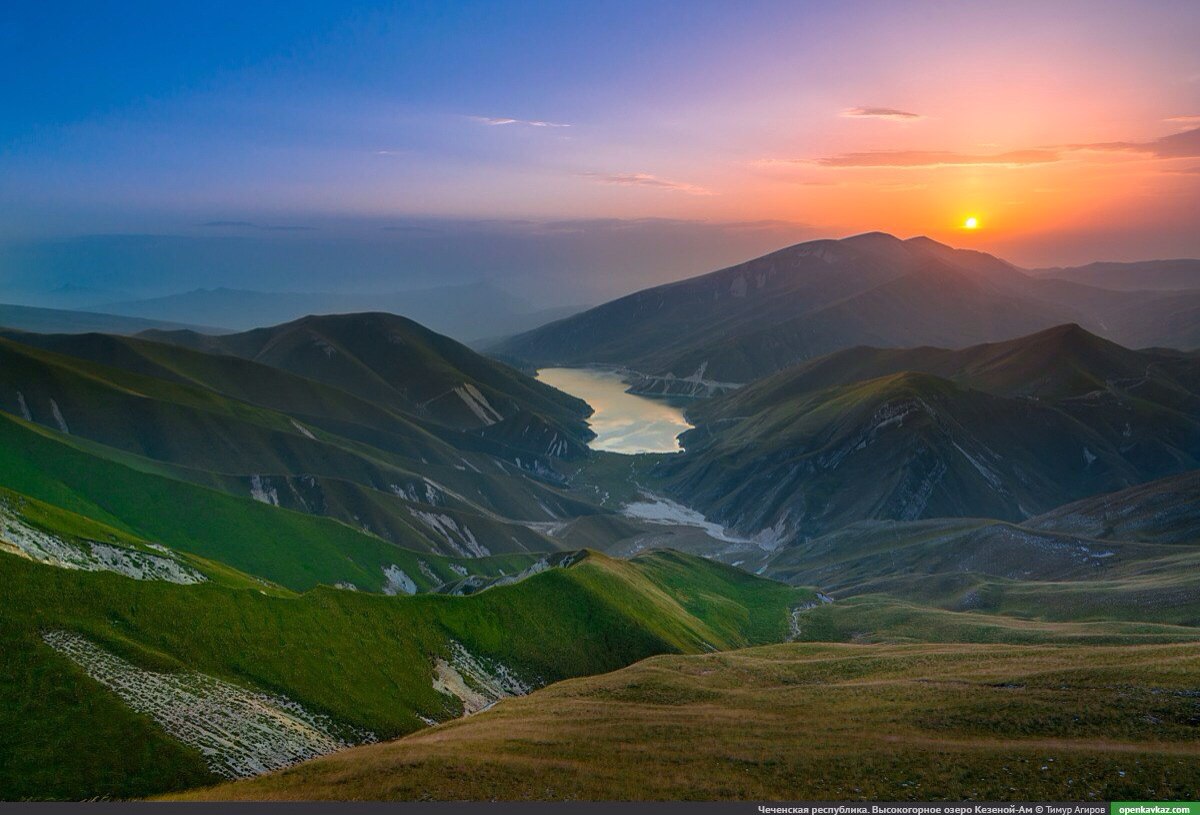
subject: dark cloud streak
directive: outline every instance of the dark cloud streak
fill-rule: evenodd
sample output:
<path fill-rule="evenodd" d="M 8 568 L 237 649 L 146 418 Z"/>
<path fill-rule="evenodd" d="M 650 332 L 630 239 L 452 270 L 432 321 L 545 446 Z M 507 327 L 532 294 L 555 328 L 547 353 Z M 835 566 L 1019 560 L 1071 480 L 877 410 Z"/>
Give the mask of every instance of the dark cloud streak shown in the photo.
<path fill-rule="evenodd" d="M 925 118 L 920 114 L 892 108 L 880 107 L 853 107 L 843 110 L 841 116 L 849 118 L 874 118 L 898 121 L 911 121 Z"/>

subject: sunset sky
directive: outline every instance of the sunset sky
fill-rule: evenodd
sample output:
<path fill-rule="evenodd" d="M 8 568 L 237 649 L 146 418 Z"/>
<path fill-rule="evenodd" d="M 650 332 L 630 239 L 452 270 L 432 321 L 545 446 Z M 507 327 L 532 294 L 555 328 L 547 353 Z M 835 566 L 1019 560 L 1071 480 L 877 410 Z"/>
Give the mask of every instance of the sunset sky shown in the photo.
<path fill-rule="evenodd" d="M 399 263 L 416 283 L 467 277 L 482 263 L 495 273 L 519 268 L 612 281 L 580 288 L 597 294 L 693 273 L 799 240 L 881 230 L 985 249 L 1027 266 L 1200 254 L 1200 4 L 1184 2 L 1044 2 L 718 3 L 287 3 L 123 4 L 119 14 L 93 3 L 7 4 L 0 35 L 0 287 L 48 274 L 58 283 L 100 283 L 140 291 L 192 288 L 188 263 L 159 268 L 179 247 L 145 255 L 89 255 L 78 241 L 167 238 L 219 255 L 226 278 L 252 264 L 229 246 L 260 246 L 265 287 L 284 288 L 284 257 L 362 259 L 360 286 L 384 285 L 377 271 Z M 312 259 L 298 282 L 317 289 L 331 270 Z"/>

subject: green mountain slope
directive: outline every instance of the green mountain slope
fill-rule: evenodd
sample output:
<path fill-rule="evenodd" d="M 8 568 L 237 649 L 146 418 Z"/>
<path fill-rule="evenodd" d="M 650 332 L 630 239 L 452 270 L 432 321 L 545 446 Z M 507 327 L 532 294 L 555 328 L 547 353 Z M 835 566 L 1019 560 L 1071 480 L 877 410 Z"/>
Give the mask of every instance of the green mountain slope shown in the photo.
<path fill-rule="evenodd" d="M 745 413 L 754 410 L 752 399 L 793 395 L 912 370 L 959 382 L 985 392 L 1003 396 L 1026 396 L 1049 400 L 1085 395 L 1123 381 L 1129 382 L 1147 377 L 1159 380 L 1163 387 L 1188 389 L 1179 382 L 1179 357 L 1165 352 L 1131 350 L 1089 333 L 1075 324 L 1065 324 L 1023 337 L 956 350 L 934 347 L 894 349 L 858 346 L 805 362 L 775 376 L 772 384 L 760 390 L 729 396 L 729 402 Z M 704 404 L 695 407 L 696 415 L 703 415 Z"/>
<path fill-rule="evenodd" d="M 134 339 L 104 335 L 65 336 L 14 334 L 0 341 L 0 407 L 52 428 L 165 464 L 160 473 L 305 512 L 332 517 L 403 545 L 455 554 L 554 549 L 555 545 L 527 524 L 596 511 L 554 489 L 553 457 L 529 456 L 523 446 L 411 418 L 327 385 L 258 363 Z M 510 429 L 538 422 L 536 415 L 525 413 L 505 424 Z"/>
<path fill-rule="evenodd" d="M 763 567 L 764 574 L 801 585 L 818 585 L 840 603 L 852 598 L 883 597 L 929 608 L 1009 615 L 1028 620 L 1073 621 L 1141 621 L 1187 626 L 1200 626 L 1200 550 L 1195 543 L 1163 545 L 1088 538 L 977 519 L 939 519 L 915 522 L 862 522 L 767 555 Z M 836 612 L 811 613 L 817 619 Z"/>
<path fill-rule="evenodd" d="M 96 454 L 99 447 L 0 413 L 0 485 L 175 550 L 224 563 L 237 569 L 299 591 L 321 584 L 349 583 L 361 589 L 380 592 L 387 583 L 387 570 L 395 565 L 419 585 L 428 584 L 417 561 L 433 564 L 439 560 L 432 555 L 420 555 L 338 522 L 293 511 L 203 487 L 156 472 L 153 463 L 131 457 L 121 460 Z M 537 558 L 520 554 L 515 562 L 528 563 Z M 412 535 L 413 546 L 423 547 L 423 538 Z M 475 564 L 475 558 L 445 561 Z"/>
<path fill-rule="evenodd" d="M 1089 427 L 1040 403 L 989 396 L 925 374 L 904 373 L 826 390 L 775 404 L 765 411 L 719 424 L 703 424 L 683 435 L 687 455 L 663 463 L 671 492 L 725 525 L 750 536 L 769 529 L 771 542 L 817 534 L 866 517 L 908 520 L 937 517 L 974 516 L 1020 519 L 1077 497 L 1118 488 L 1143 478 L 1118 449 Z"/>
<path fill-rule="evenodd" d="M 7 756 L 0 774 L 0 798 L 130 796 L 186 787 L 229 772 L 222 759 L 247 755 L 276 767 L 278 745 L 266 738 L 279 727 L 264 719 L 262 731 L 245 730 L 245 718 L 262 709 L 293 717 L 284 734 L 334 734 L 345 743 L 403 734 L 497 698 L 567 677 L 610 671 L 652 654 L 701 651 L 783 639 L 790 610 L 813 594 L 684 555 L 659 552 L 627 563 L 588 553 L 568 566 L 540 571 L 518 582 L 462 598 L 437 594 L 389 597 L 321 588 L 296 597 L 229 587 L 214 580 L 187 586 L 51 567 L 0 552 L 0 577 L 8 588 L 0 629 L 5 659 L 0 667 L 0 755 Z M 241 735 L 205 760 L 197 750 L 196 729 L 219 727 Z M 304 746 L 310 755 L 333 748 L 327 737 Z M 239 703 L 244 695 L 266 693 L 248 708 Z M 113 676 L 131 678 L 120 688 L 105 684 Z M 208 712 L 198 723 L 185 713 L 193 708 Z"/>
<path fill-rule="evenodd" d="M 462 345 L 395 314 L 367 314 L 312 316 L 284 325 L 217 337 L 188 332 L 149 332 L 144 336 L 209 352 L 241 357 L 328 384 L 395 411 L 458 430 L 470 430 L 486 438 L 514 440 L 508 425 L 518 426 L 526 452 L 542 455 L 581 454 L 581 442 L 590 436 L 582 420 L 589 412 L 586 404 L 475 352 Z"/>
<path fill-rule="evenodd" d="M 1060 507 L 1028 520 L 1023 526 L 1033 529 L 1085 537 L 1158 543 L 1200 543 L 1200 471 L 1191 471 L 1129 488 L 1116 493 L 1094 496 Z"/>
<path fill-rule="evenodd" d="M 904 350 L 856 348 L 792 368 L 729 394 L 695 405 L 687 414 L 697 428 L 682 435 L 687 454 L 664 461 L 659 469 L 673 495 L 741 534 L 776 543 L 825 533 L 862 519 L 912 520 L 942 517 L 984 517 L 1018 521 L 1082 497 L 1107 492 L 1200 465 L 1200 397 L 1195 360 L 1187 356 L 1129 351 L 1069 325 L 1011 341 L 953 351 L 931 348 Z"/>

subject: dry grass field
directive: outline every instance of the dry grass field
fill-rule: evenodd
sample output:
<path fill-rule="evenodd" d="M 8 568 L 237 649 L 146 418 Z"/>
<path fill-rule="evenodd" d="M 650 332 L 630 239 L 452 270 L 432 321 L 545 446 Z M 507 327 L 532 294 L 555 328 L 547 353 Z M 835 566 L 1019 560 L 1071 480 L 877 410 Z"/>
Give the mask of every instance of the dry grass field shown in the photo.
<path fill-rule="evenodd" d="M 706 655 L 655 657 L 610 674 L 561 682 L 525 697 L 505 700 L 488 711 L 392 742 L 340 752 L 278 773 L 185 794 L 190 799 L 378 799 L 405 800 L 518 799 L 985 799 L 1110 800 L 1186 799 L 1200 789 L 1200 650 L 1197 644 L 1116 645 L 876 644 L 788 644 Z"/>

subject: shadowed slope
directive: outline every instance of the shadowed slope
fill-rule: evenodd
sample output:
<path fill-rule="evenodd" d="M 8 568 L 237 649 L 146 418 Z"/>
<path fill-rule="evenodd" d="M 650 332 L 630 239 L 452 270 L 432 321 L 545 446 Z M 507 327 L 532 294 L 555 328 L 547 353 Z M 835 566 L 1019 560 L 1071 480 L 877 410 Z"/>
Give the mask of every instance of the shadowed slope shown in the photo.
<path fill-rule="evenodd" d="M 463 345 L 395 315 L 377 313 L 307 317 L 278 326 L 216 337 L 187 332 L 148 332 L 145 337 L 206 351 L 245 358 L 334 386 L 384 407 L 458 429 L 482 430 L 486 436 L 492 427 L 531 413 L 562 427 L 574 445 L 588 434 L 581 420 L 589 411 L 584 403 L 475 352 Z"/>
<path fill-rule="evenodd" d="M 1069 324 L 1018 339 L 955 351 L 932 348 L 901 350 L 855 348 L 797 366 L 691 408 L 687 416 L 697 427 L 680 437 L 688 452 L 659 466 L 672 493 L 729 527 L 774 543 L 821 534 L 863 519 L 912 520 L 941 517 L 983 517 L 1017 521 L 1085 496 L 1110 491 L 1200 465 L 1200 393 L 1197 389 L 1198 362 L 1178 354 L 1130 351 Z"/>
<path fill-rule="evenodd" d="M 869 233 L 845 239 L 809 241 L 720 271 L 641 291 L 505 341 L 494 347 L 495 353 L 539 365 L 603 363 L 627 367 L 644 375 L 635 387 L 645 392 L 708 395 L 733 383 L 749 382 L 802 361 L 857 345 L 904 347 L 927 345 L 958 347 L 1003 340 L 1066 322 L 1079 322 L 1129 346 L 1157 345 L 1190 348 L 1200 343 L 1192 313 L 1200 306 L 1199 293 L 1118 292 L 1069 282 L 1038 279 L 1004 261 L 981 252 L 958 250 L 923 237 L 901 240 L 882 233 Z"/>

